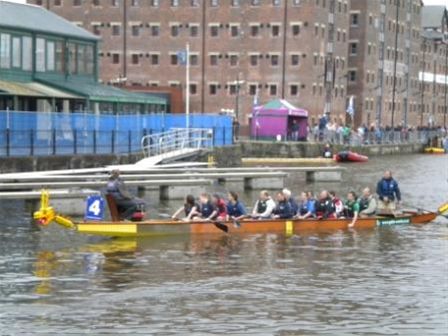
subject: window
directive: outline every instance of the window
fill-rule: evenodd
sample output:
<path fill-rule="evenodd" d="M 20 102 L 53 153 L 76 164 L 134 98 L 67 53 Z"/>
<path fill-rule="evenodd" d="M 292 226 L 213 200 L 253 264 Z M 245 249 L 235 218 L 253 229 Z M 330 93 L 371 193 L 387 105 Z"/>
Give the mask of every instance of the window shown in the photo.
<path fill-rule="evenodd" d="M 32 38 L 27 36 L 23 36 L 25 37 L 22 37 L 22 69 L 26 71 L 28 71 L 32 70 Z M 0 59 L 1 57 L 1 50 L 0 52 Z M 2 49 L 0 45 L 0 50 Z"/>
<path fill-rule="evenodd" d="M 190 60 L 189 62 L 191 66 L 197 66 L 198 64 L 198 55 L 194 54 L 190 54 Z"/>
<path fill-rule="evenodd" d="M 250 84 L 249 87 L 249 95 L 254 96 L 257 94 L 257 85 L 255 84 Z"/>
<path fill-rule="evenodd" d="M 113 55 L 112 53 L 112 63 L 115 64 L 119 64 L 120 62 L 120 55 L 118 53 L 114 53 Z"/>
<path fill-rule="evenodd" d="M 177 54 L 171 54 L 170 57 L 170 64 L 173 65 L 178 65 L 178 58 Z"/>
<path fill-rule="evenodd" d="M 198 25 L 190 25 L 190 36 L 193 37 L 197 37 L 199 34 L 199 29 Z"/>
<path fill-rule="evenodd" d="M 132 54 L 131 57 L 131 63 L 134 65 L 138 65 L 140 63 L 140 59 L 139 54 Z"/>
<path fill-rule="evenodd" d="M 99 35 L 101 34 L 100 29 L 100 24 L 94 23 L 96 24 L 92 24 L 93 32 L 95 35 Z"/>
<path fill-rule="evenodd" d="M 72 74 L 76 73 L 76 68 L 77 64 L 76 62 L 77 58 L 76 49 L 76 44 L 72 43 L 69 43 L 68 46 L 68 59 L 69 63 L 68 68 L 70 74 Z"/>
<path fill-rule="evenodd" d="M 138 7 L 139 5 L 139 0 L 131 0 L 131 6 L 134 7 Z"/>
<path fill-rule="evenodd" d="M 12 40 L 12 67 L 17 68 L 21 68 L 21 38 L 19 37 L 13 37 Z"/>
<path fill-rule="evenodd" d="M 281 0 L 272 0 L 272 5 L 276 7 L 279 6 L 281 6 Z"/>
<path fill-rule="evenodd" d="M 171 7 L 178 7 L 179 5 L 179 0 L 171 0 Z"/>
<path fill-rule="evenodd" d="M 133 25 L 131 26 L 132 36 L 136 37 L 140 35 L 140 26 L 138 25 Z"/>
<path fill-rule="evenodd" d="M 37 38 L 36 40 L 35 53 L 36 71 L 40 72 L 44 72 L 45 70 L 45 59 L 46 61 L 45 52 L 45 40 L 41 38 Z"/>
<path fill-rule="evenodd" d="M 120 27 L 121 29 L 120 25 L 116 24 L 115 24 L 111 26 L 112 28 L 112 36 L 119 36 L 120 34 Z"/>
<path fill-rule="evenodd" d="M 260 4 L 260 0 L 251 0 L 251 6 L 259 6 Z"/>
<path fill-rule="evenodd" d="M 219 25 L 213 24 L 214 25 L 210 25 L 210 36 L 213 37 L 218 37 L 219 33 Z"/>
<path fill-rule="evenodd" d="M 54 71 L 55 69 L 55 46 L 54 42 L 50 41 L 47 41 L 46 62 L 46 70 L 49 71 Z"/>
<path fill-rule="evenodd" d="M 250 26 L 250 35 L 253 37 L 257 37 L 259 34 L 260 26 L 257 24 L 255 24 Z"/>
<path fill-rule="evenodd" d="M 190 0 L 190 3 L 191 7 L 199 7 L 199 0 Z"/>
<path fill-rule="evenodd" d="M 210 55 L 210 65 L 213 66 L 217 66 L 218 64 L 218 56 L 217 54 L 214 54 Z"/>
<path fill-rule="evenodd" d="M 254 54 L 250 55 L 250 65 L 253 66 L 257 66 L 258 64 L 259 55 L 257 54 Z"/>
<path fill-rule="evenodd" d="M 300 5 L 300 1 L 302 0 L 292 0 L 292 5 L 295 6 L 299 6 Z"/>
<path fill-rule="evenodd" d="M 291 25 L 292 35 L 294 36 L 298 36 L 300 33 L 300 24 L 293 24 Z"/>
<path fill-rule="evenodd" d="M 351 44 L 350 42 L 350 55 L 357 55 L 358 45 L 356 42 L 352 42 Z"/>
<path fill-rule="evenodd" d="M 271 34 L 273 37 L 277 37 L 280 36 L 280 25 L 276 24 L 272 24 L 274 25 L 271 25 Z"/>
<path fill-rule="evenodd" d="M 231 54 L 229 58 L 230 67 L 231 66 L 237 66 L 238 64 L 238 55 L 234 54 Z"/>
<path fill-rule="evenodd" d="M 209 84 L 209 94 L 212 95 L 216 95 L 217 93 L 218 85 L 216 84 Z"/>
<path fill-rule="evenodd" d="M 36 0 L 36 5 L 38 6 L 42 6 L 43 1 L 41 0 Z"/>
<path fill-rule="evenodd" d="M 160 0 L 151 0 L 151 6 L 154 7 L 158 7 L 159 5 Z"/>
<path fill-rule="evenodd" d="M 277 94 L 277 85 L 275 84 L 270 84 L 269 87 L 269 95 L 272 96 L 276 96 Z"/>
<path fill-rule="evenodd" d="M 159 65 L 159 54 L 152 54 L 150 55 L 151 65 Z"/>
<path fill-rule="evenodd" d="M 86 72 L 85 69 L 85 46 L 83 45 L 77 45 L 77 73 L 79 74 L 83 74 Z"/>
<path fill-rule="evenodd" d="M 271 62 L 271 66 L 278 66 L 279 64 L 279 55 L 270 55 Z"/>
<path fill-rule="evenodd" d="M 238 37 L 239 35 L 239 26 L 237 25 L 231 25 L 230 28 L 230 33 L 231 37 Z"/>
<path fill-rule="evenodd" d="M 119 7 L 119 0 L 111 0 L 111 6 L 114 7 Z"/>
<path fill-rule="evenodd" d="M 62 0 L 54 0 L 54 6 L 60 7 L 62 3 Z"/>
<path fill-rule="evenodd" d="M 294 66 L 298 66 L 299 64 L 299 58 L 300 60 L 299 54 L 292 54 L 291 57 L 291 65 Z"/>
<path fill-rule="evenodd" d="M 64 46 L 63 42 L 59 41 L 55 43 L 55 70 L 60 73 L 62 73 L 64 70 Z"/>
<path fill-rule="evenodd" d="M 74 7 L 78 7 L 81 6 L 81 0 L 73 0 L 73 5 Z"/>
<path fill-rule="evenodd" d="M 219 5 L 219 0 L 210 0 L 210 6 L 213 7 L 218 7 Z"/>
<path fill-rule="evenodd" d="M 172 26 L 171 24 L 171 36 L 173 37 L 177 37 L 179 34 L 179 26 L 177 24 L 173 24 Z"/>
<path fill-rule="evenodd" d="M 196 95 L 197 93 L 197 84 L 193 83 L 191 84 L 190 85 L 189 91 L 191 95 Z"/>
<path fill-rule="evenodd" d="M 93 6 L 97 7 L 101 6 L 100 0 L 93 0 L 92 2 Z"/>
<path fill-rule="evenodd" d="M 357 78 L 356 77 L 356 72 L 355 70 L 351 70 L 351 72 L 350 70 L 348 74 L 349 76 L 349 81 L 351 82 L 355 82 Z"/>
<path fill-rule="evenodd" d="M 240 0 L 232 0 L 231 2 L 231 6 L 234 7 L 238 7 L 240 4 Z"/>
<path fill-rule="evenodd" d="M 237 92 L 238 91 L 237 86 L 236 84 L 229 84 L 228 89 L 229 87 L 229 95 L 235 95 Z"/>
<path fill-rule="evenodd" d="M 291 84 L 290 87 L 290 95 L 293 96 L 297 96 L 298 94 L 298 90 L 299 86 L 296 84 Z"/>
<path fill-rule="evenodd" d="M 316 37 L 319 33 L 319 24 L 315 24 L 314 29 L 314 35 L 316 35 Z"/>
<path fill-rule="evenodd" d="M 350 25 L 353 26 L 358 26 L 359 24 L 359 15 L 356 13 L 354 13 L 350 15 Z"/>
<path fill-rule="evenodd" d="M 151 36 L 156 37 L 160 35 L 160 26 L 158 25 L 151 25 Z"/>

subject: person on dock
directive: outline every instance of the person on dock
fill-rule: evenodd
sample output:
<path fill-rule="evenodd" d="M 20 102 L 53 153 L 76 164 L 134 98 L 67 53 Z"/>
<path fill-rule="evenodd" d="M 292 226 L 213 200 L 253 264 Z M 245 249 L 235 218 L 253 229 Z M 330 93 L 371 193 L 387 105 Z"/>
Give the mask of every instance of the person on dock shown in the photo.
<path fill-rule="evenodd" d="M 200 206 L 199 213 L 195 215 L 193 215 L 193 219 L 201 219 L 205 221 L 210 221 L 216 219 L 217 215 L 218 215 L 218 211 L 213 204 L 211 197 L 208 193 L 202 193 L 199 197 L 199 204 Z"/>
<path fill-rule="evenodd" d="M 278 192 L 276 197 L 278 202 L 273 212 L 273 218 L 276 219 L 289 219 L 293 217 L 294 213 L 291 207 L 290 203 L 285 196 L 283 192 Z"/>
<path fill-rule="evenodd" d="M 227 206 L 225 201 L 217 194 L 213 194 L 212 199 L 212 203 L 214 207 L 217 212 L 216 219 L 221 221 L 222 220 L 226 220 L 228 215 L 227 212 Z"/>
<path fill-rule="evenodd" d="M 325 158 L 331 158 L 333 157 L 333 153 L 331 147 L 329 143 L 327 143 L 324 147 L 322 154 L 322 157 Z"/>
<path fill-rule="evenodd" d="M 272 199 L 267 190 L 262 190 L 260 193 L 259 199 L 257 201 L 254 206 L 251 217 L 253 218 L 260 219 L 266 219 L 271 217 L 272 213 L 276 206 L 275 201 Z"/>
<path fill-rule="evenodd" d="M 188 221 L 194 216 L 199 214 L 200 206 L 196 201 L 193 195 L 187 195 L 185 199 L 185 204 L 181 207 L 173 214 L 172 219 L 178 219 L 178 217 L 183 211 L 185 215 L 184 220 Z"/>
<path fill-rule="evenodd" d="M 302 192 L 300 196 L 300 200 L 299 207 L 297 214 L 296 213 L 297 218 L 302 219 L 310 218 L 315 217 L 315 200 L 310 192 L 309 196 L 307 192 Z"/>
<path fill-rule="evenodd" d="M 344 204 L 340 198 L 338 198 L 335 191 L 330 191 L 329 194 L 332 201 L 335 209 L 335 213 L 337 218 L 341 216 L 344 210 Z"/>
<path fill-rule="evenodd" d="M 320 193 L 318 201 L 316 203 L 316 215 L 318 219 L 336 218 L 336 212 L 334 204 L 328 192 L 328 191 L 325 190 Z"/>
<path fill-rule="evenodd" d="M 292 211 L 294 215 L 297 213 L 298 209 L 298 204 L 295 198 L 290 190 L 286 188 L 285 187 L 282 191 L 282 192 L 286 199 L 289 203 Z"/>
<path fill-rule="evenodd" d="M 360 209 L 360 217 L 367 217 L 375 215 L 375 214 L 377 207 L 377 203 L 375 198 L 372 194 L 370 188 L 364 188 L 362 192 L 362 196 L 359 201 Z"/>
<path fill-rule="evenodd" d="M 376 191 L 379 197 L 378 210 L 394 211 L 401 201 L 401 193 L 397 182 L 392 176 L 392 172 L 388 170 L 384 173 L 383 178 L 378 182 Z"/>
<path fill-rule="evenodd" d="M 347 195 L 347 200 L 344 206 L 344 214 L 346 218 L 352 219 L 348 226 L 352 227 L 355 225 L 359 215 L 360 209 L 359 203 L 358 203 L 356 194 L 352 191 L 350 191 Z"/>
<path fill-rule="evenodd" d="M 111 170 L 111 174 L 107 183 L 106 190 L 107 194 L 110 194 L 114 199 L 121 217 L 124 219 L 130 220 L 134 214 L 136 212 L 144 207 L 144 201 L 133 196 L 128 190 L 124 182 L 120 176 L 121 172 L 117 169 Z"/>
<path fill-rule="evenodd" d="M 237 221 L 242 219 L 247 216 L 246 215 L 246 210 L 244 204 L 238 199 L 238 195 L 235 191 L 230 191 L 228 194 L 227 212 L 228 216 L 229 219 Z"/>

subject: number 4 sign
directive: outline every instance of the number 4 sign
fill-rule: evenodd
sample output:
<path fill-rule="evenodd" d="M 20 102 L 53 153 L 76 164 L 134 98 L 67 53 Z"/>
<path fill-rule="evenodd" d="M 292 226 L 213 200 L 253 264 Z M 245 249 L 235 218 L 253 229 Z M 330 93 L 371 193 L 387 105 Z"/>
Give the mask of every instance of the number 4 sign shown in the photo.
<path fill-rule="evenodd" d="M 103 198 L 100 196 L 96 195 L 92 195 L 92 196 L 87 197 L 86 204 L 85 219 L 94 220 L 102 220 L 104 217 L 104 207 L 105 203 Z"/>

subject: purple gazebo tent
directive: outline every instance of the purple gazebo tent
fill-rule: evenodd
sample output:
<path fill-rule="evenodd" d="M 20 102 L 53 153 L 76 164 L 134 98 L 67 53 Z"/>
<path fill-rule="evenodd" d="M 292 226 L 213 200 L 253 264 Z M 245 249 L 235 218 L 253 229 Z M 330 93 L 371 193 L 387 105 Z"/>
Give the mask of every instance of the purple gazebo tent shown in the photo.
<path fill-rule="evenodd" d="M 281 99 L 271 101 L 264 105 L 254 107 L 251 119 L 251 136 L 255 138 L 276 138 L 279 134 L 284 139 L 291 136 L 294 121 L 298 126 L 298 140 L 306 141 L 308 130 L 308 111 L 294 106 L 287 101 L 282 99 Z"/>

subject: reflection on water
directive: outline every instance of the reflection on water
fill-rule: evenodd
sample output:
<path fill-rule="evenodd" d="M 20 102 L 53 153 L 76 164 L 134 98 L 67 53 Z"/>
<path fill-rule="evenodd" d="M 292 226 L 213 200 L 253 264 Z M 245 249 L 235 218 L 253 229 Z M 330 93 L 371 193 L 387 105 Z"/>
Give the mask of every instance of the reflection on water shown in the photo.
<path fill-rule="evenodd" d="M 278 235 L 210 236 L 181 236 L 134 240 L 107 240 L 84 236 L 52 226 L 43 230 L 30 226 L 29 219 L 20 202 L 5 202 L 0 205 L 0 212 L 6 220 L 0 224 L 0 334 L 59 333 L 137 333 L 163 335 L 176 334 L 208 334 L 297 335 L 374 334 L 378 335 L 445 334 L 448 329 L 448 303 L 446 295 L 448 288 L 448 234 L 447 221 L 442 220 L 423 226 L 401 226 L 380 228 L 375 230 L 349 230 L 326 233 L 311 233 L 289 237 Z M 428 161 L 421 156 L 388 159 L 387 165 L 392 166 L 408 201 L 427 208 L 434 208 L 448 197 L 447 179 L 448 163 L 435 156 Z M 350 166 L 346 181 L 334 188 L 341 191 L 371 183 L 385 167 L 384 162 L 374 161 L 364 165 Z M 319 185 L 304 185 L 294 181 L 293 190 L 324 187 Z M 167 203 L 153 206 L 168 212 L 179 204 Z M 246 202 L 253 195 L 246 194 Z"/>

